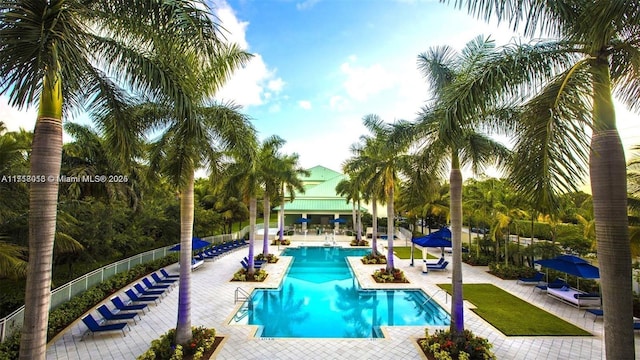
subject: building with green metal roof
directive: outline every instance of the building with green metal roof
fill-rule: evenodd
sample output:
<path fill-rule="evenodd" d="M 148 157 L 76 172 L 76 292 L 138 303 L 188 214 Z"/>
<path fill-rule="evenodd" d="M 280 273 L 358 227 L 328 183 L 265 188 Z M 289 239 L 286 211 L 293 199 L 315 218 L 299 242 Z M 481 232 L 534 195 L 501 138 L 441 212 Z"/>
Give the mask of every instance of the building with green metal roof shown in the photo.
<path fill-rule="evenodd" d="M 336 187 L 341 180 L 349 178 L 345 175 L 322 166 L 316 166 L 308 169 L 310 174 L 301 178 L 306 193 L 296 193 L 294 201 L 286 201 L 284 207 L 284 225 L 292 226 L 302 230 L 307 229 L 311 231 L 325 231 L 337 227 L 342 223 L 341 228 L 352 228 L 353 203 L 336 193 Z M 361 207 L 361 211 L 366 211 L 365 207 Z M 280 210 L 279 205 L 275 210 Z"/>

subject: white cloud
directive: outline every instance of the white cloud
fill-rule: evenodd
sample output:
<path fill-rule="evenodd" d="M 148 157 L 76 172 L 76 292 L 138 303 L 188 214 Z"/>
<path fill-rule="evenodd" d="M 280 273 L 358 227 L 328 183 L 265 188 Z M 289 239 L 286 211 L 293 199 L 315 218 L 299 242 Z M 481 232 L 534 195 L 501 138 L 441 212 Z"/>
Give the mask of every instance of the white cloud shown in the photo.
<path fill-rule="evenodd" d="M 268 89 L 277 93 L 281 92 L 285 84 L 285 82 L 280 78 L 275 78 L 277 79 L 270 80 L 268 81 L 267 86 Z"/>
<path fill-rule="evenodd" d="M 330 98 L 329 103 L 330 109 L 331 109 L 335 111 L 344 111 L 348 109 L 349 107 L 349 101 L 343 97 L 338 95 L 335 95 Z"/>
<path fill-rule="evenodd" d="M 282 90 L 285 84 L 281 78 L 277 77 L 275 69 L 270 69 L 260 54 L 254 53 L 254 55 L 246 66 L 240 69 L 236 70 L 227 83 L 218 92 L 214 98 L 227 101 L 232 101 L 241 106 L 255 106 L 264 105 L 270 102 L 277 100 L 277 96 Z M 223 27 L 228 30 L 230 34 L 226 34 L 228 40 L 236 43 L 245 49 L 249 49 L 249 45 L 246 39 L 246 33 L 249 23 L 238 19 L 234 11 L 225 0 L 215 0 L 215 14 L 220 20 Z"/>
<path fill-rule="evenodd" d="M 347 76 L 347 79 L 343 82 L 343 86 L 349 96 L 354 99 L 360 101 L 365 101 L 369 96 L 374 95 L 394 85 L 394 76 L 386 71 L 381 64 L 375 64 L 368 67 L 356 66 L 352 66 L 355 61 L 355 57 L 350 57 L 348 62 L 341 64 L 340 68 L 341 72 Z"/>
<path fill-rule="evenodd" d="M 225 0 L 221 0 L 217 1 L 214 1 L 215 13 L 219 20 L 222 26 L 227 31 L 222 31 L 228 43 L 236 43 L 243 49 L 248 50 L 249 45 L 245 37 L 246 30 L 249 24 L 249 22 L 238 20 L 233 10 Z"/>
<path fill-rule="evenodd" d="M 37 115 L 36 109 L 34 108 L 19 110 L 9 105 L 9 99 L 4 96 L 0 96 L 0 121 L 4 122 L 7 131 L 17 131 L 21 128 L 31 132 L 34 128 Z"/>
<path fill-rule="evenodd" d="M 298 101 L 298 103 L 299 107 L 306 110 L 310 110 L 312 107 L 312 105 L 310 101 L 306 100 L 300 100 L 302 101 Z"/>
<path fill-rule="evenodd" d="M 305 0 L 307 1 L 300 2 L 296 4 L 296 9 L 299 10 L 306 10 L 311 8 L 321 0 Z"/>
<path fill-rule="evenodd" d="M 271 113 L 277 113 L 281 111 L 281 107 L 280 104 L 274 104 L 270 106 L 268 110 Z"/>

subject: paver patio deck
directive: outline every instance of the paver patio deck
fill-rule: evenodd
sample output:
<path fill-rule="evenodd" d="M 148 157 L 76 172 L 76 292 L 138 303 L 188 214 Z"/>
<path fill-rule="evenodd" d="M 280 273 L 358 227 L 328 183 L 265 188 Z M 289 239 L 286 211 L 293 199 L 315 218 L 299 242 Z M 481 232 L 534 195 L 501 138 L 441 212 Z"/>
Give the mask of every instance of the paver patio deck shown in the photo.
<path fill-rule="evenodd" d="M 215 355 L 216 359 L 234 360 L 271 359 L 379 359 L 383 358 L 420 359 L 424 357 L 415 344 L 415 339 L 424 336 L 424 326 L 406 326 L 382 327 L 386 338 L 372 339 L 267 339 L 252 337 L 257 327 L 246 325 L 228 325 L 229 321 L 242 304 L 234 302 L 234 294 L 237 287 L 249 292 L 255 287 L 278 287 L 292 259 L 282 256 L 280 262 L 265 266 L 269 275 L 265 283 L 242 283 L 229 281 L 240 266 L 240 260 L 248 253 L 245 247 L 213 261 L 207 261 L 205 265 L 192 273 L 192 325 L 215 328 L 218 335 L 227 337 Z M 502 280 L 487 273 L 487 267 L 473 267 L 463 264 L 463 278 L 465 283 L 491 283 L 535 305 L 592 333 L 591 337 L 506 337 L 468 309 L 471 304 L 465 302 L 465 326 L 476 334 L 488 338 L 498 359 L 603 359 L 602 318 L 594 321 L 592 316 L 584 316 L 584 311 L 559 302 L 540 292 L 534 292 L 530 286 L 516 284 L 516 280 Z M 150 309 L 125 337 L 118 333 L 82 337 L 86 328 L 79 320 L 51 341 L 47 349 L 47 359 L 134 359 L 147 350 L 152 341 L 176 325 L 178 294 L 177 288 L 164 297 L 159 305 L 151 305 Z M 404 271 L 411 283 L 392 287 L 421 288 L 448 311 L 450 307 L 448 296 L 435 285 L 451 281 L 451 270 L 422 274 L 420 266 L 410 267 L 410 261 L 396 258 L 395 266 Z M 372 281 L 370 275 L 377 265 L 364 265 L 359 261 L 349 261 L 363 288 L 387 288 Z M 292 237 L 292 245 L 323 246 L 324 236 Z M 336 238 L 338 246 L 348 247 L 348 238 Z M 636 353 L 640 355 L 640 334 L 636 333 Z M 279 254 L 278 247 L 271 246 L 270 252 Z M 178 264 L 168 267 L 176 274 Z M 404 246 L 406 242 L 396 240 L 396 246 Z"/>

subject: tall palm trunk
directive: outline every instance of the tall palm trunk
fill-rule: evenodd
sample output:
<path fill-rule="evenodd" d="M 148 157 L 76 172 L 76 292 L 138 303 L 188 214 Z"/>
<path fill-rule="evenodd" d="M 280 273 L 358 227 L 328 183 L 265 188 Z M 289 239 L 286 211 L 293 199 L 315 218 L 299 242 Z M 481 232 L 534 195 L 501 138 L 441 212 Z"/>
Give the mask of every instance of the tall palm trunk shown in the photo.
<path fill-rule="evenodd" d="M 265 260 L 268 254 L 269 248 L 269 231 L 270 209 L 270 200 L 269 196 L 265 193 L 263 203 L 263 219 L 264 223 L 263 230 L 264 231 L 263 238 L 263 248 L 262 252 L 265 257 Z"/>
<path fill-rule="evenodd" d="M 377 248 L 377 200 L 375 196 L 372 196 L 372 254 L 375 255 L 378 253 Z"/>
<path fill-rule="evenodd" d="M 191 319 L 191 274 L 192 246 L 194 215 L 194 173 L 190 172 L 186 185 L 181 194 L 180 201 L 180 268 L 178 310 L 176 332 L 176 338 L 175 340 L 177 344 L 185 344 L 192 338 Z"/>
<path fill-rule="evenodd" d="M 49 310 L 50 306 L 53 248 L 55 239 L 58 191 L 58 178 L 60 174 L 62 147 L 62 99 L 60 78 L 54 77 L 55 83 L 51 86 L 44 81 L 32 145 L 30 175 L 44 177 L 44 182 L 33 182 L 29 184 L 29 257 L 25 295 L 25 309 L 20 348 L 20 359 L 28 360 L 37 359 L 45 359 Z"/>
<path fill-rule="evenodd" d="M 253 195 L 249 200 L 249 213 L 250 217 L 249 220 L 249 242 L 248 263 L 247 278 L 252 279 L 254 275 L 255 271 L 254 262 L 254 251 L 255 235 L 257 212 L 257 198 Z"/>
<path fill-rule="evenodd" d="M 388 195 L 387 202 L 387 221 L 388 225 L 387 238 L 388 249 L 387 254 L 387 263 L 386 270 L 391 271 L 394 267 L 394 259 L 393 248 L 395 232 L 394 225 L 394 205 L 393 201 L 394 197 L 394 189 L 392 184 L 387 191 Z"/>
<path fill-rule="evenodd" d="M 359 240 L 357 236 L 357 220 L 356 207 L 356 203 L 353 199 L 352 201 L 352 216 L 353 230 L 355 234 L 356 232 L 356 240 Z"/>
<path fill-rule="evenodd" d="M 358 241 L 362 241 L 362 212 L 360 209 L 361 207 L 360 198 L 358 198 L 357 205 L 357 212 L 356 210 L 357 218 L 357 237 Z"/>
<path fill-rule="evenodd" d="M 450 199 L 452 246 L 452 287 L 451 322 L 450 331 L 454 337 L 462 336 L 464 329 L 464 317 L 462 285 L 462 254 L 461 247 L 462 243 L 461 239 L 462 219 L 462 176 L 456 156 L 452 163 L 452 169 L 450 175 Z"/>
<path fill-rule="evenodd" d="M 611 97 L 609 68 L 607 59 L 598 58 L 592 72 L 594 76 L 594 102 L 593 107 L 594 129 L 591 143 L 590 166 L 590 176 L 593 198 L 594 215 L 596 220 L 597 251 L 600 270 L 604 316 L 605 350 L 607 359 L 634 359 L 633 307 L 630 245 L 628 231 L 626 169 L 624 152 L 615 123 L 615 115 Z"/>
<path fill-rule="evenodd" d="M 284 239 L 284 221 L 285 213 L 284 215 L 285 199 L 284 194 L 285 194 L 284 190 L 284 186 L 283 184 L 282 191 L 282 197 L 280 206 L 279 227 L 279 236 L 278 238 L 281 243 Z"/>

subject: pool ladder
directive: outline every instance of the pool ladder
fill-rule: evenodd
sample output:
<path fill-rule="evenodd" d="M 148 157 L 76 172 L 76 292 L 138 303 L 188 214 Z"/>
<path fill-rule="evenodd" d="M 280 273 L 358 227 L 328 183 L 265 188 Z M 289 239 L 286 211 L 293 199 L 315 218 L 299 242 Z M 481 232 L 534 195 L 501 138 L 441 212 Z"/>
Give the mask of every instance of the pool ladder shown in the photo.
<path fill-rule="evenodd" d="M 448 293 L 443 289 L 439 289 L 433 294 L 432 295 L 428 295 L 426 300 L 422 303 L 422 307 L 423 306 L 432 300 L 434 296 L 441 292 L 444 292 L 445 294 L 445 303 L 448 303 Z"/>
<path fill-rule="evenodd" d="M 251 294 L 239 287 L 235 291 L 234 300 L 234 304 L 239 302 L 243 302 L 243 303 L 238 311 L 234 316 L 233 321 L 238 322 L 247 316 L 248 316 L 252 299 L 251 298 Z"/>
<path fill-rule="evenodd" d="M 239 287 L 235 290 L 234 300 L 234 304 L 235 304 L 241 301 L 243 302 L 248 300 L 251 301 L 251 294 L 249 293 L 245 290 Z"/>

